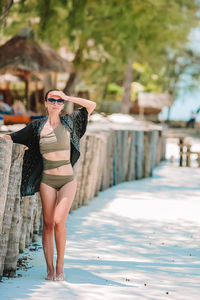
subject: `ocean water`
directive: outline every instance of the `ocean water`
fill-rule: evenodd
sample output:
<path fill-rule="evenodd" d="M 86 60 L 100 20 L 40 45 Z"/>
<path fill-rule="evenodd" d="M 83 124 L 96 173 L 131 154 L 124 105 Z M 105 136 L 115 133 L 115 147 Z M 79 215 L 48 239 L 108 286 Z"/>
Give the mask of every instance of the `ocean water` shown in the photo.
<path fill-rule="evenodd" d="M 178 95 L 176 100 L 171 108 L 170 116 L 170 120 L 181 120 L 185 121 L 189 119 L 192 111 L 196 111 L 200 106 L 200 83 L 191 76 L 192 71 L 193 73 L 193 68 L 199 69 L 199 63 L 198 65 L 188 68 L 186 73 L 182 74 L 178 89 Z M 198 27 L 193 28 L 190 33 L 188 37 L 188 41 L 187 46 L 193 50 L 199 57 L 200 53 L 200 47 L 199 49 L 200 41 L 200 26 L 196 26 Z M 159 115 L 159 120 L 166 120 L 168 113 L 168 108 L 164 107 L 162 111 Z M 197 116 L 196 120 L 200 121 L 200 112 Z M 190 87 L 191 85 L 196 86 L 191 91 Z M 200 14 L 200 11 L 197 13 Z"/>
<path fill-rule="evenodd" d="M 196 111 L 200 106 L 200 89 L 196 89 L 196 90 L 186 92 L 181 95 L 178 96 L 173 105 L 171 108 L 170 116 L 170 120 L 181 120 L 185 121 L 189 119 L 191 115 L 192 111 Z M 162 120 L 166 120 L 167 118 L 168 112 L 168 108 L 164 107 L 162 111 L 159 115 L 159 119 Z M 200 121 L 200 112 L 197 116 L 196 120 Z"/>

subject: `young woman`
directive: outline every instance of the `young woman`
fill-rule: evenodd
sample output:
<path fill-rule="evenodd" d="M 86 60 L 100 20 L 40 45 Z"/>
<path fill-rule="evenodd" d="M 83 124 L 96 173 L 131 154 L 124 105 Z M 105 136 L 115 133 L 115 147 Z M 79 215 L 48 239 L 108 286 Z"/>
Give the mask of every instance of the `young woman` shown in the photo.
<path fill-rule="evenodd" d="M 26 145 L 29 148 L 25 152 L 22 171 L 21 196 L 32 195 L 39 190 L 41 198 L 43 211 L 43 230 L 42 237 L 43 249 L 47 267 L 47 273 L 46 280 L 65 280 L 64 269 L 64 256 L 66 240 L 66 229 L 65 224 L 71 206 L 76 193 L 77 184 L 77 180 L 74 174 L 73 166 L 80 156 L 80 139 L 86 131 L 88 117 L 96 107 L 96 103 L 92 101 L 81 98 L 67 96 L 62 92 L 58 90 L 51 90 L 46 93 L 44 104 L 47 110 L 47 116 L 32 122 L 21 130 L 10 134 L 0 134 L 0 137 L 9 139 L 14 142 Z M 61 116 L 61 113 L 64 108 L 64 101 L 71 101 L 83 106 L 69 115 Z M 54 232 L 57 252 L 56 269 L 54 271 L 53 258 L 54 252 L 53 243 Z"/>

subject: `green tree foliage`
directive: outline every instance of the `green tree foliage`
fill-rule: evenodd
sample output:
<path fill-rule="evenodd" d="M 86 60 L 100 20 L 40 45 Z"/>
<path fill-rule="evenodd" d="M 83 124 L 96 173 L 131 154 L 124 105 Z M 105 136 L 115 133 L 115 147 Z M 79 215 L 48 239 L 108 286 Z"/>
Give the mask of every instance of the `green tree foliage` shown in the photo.
<path fill-rule="evenodd" d="M 174 49 L 182 50 L 191 28 L 197 25 L 198 20 L 197 15 L 198 6 L 196 0 L 108 0 L 95 1 L 91 0 L 20 0 L 15 2 L 10 12 L 10 18 L 3 33 L 7 35 L 12 35 L 26 26 L 32 27 L 38 40 L 45 41 L 51 44 L 54 48 L 59 49 L 62 45 L 72 50 L 75 56 L 74 60 L 75 74 L 72 74 L 74 79 L 78 73 L 88 82 L 95 85 L 100 88 L 103 94 L 108 82 L 115 82 L 122 85 L 125 82 L 124 77 L 126 67 L 129 59 L 131 58 L 133 62 L 137 61 L 141 64 L 148 65 L 152 72 L 157 74 L 168 62 L 167 57 L 168 53 Z"/>
<path fill-rule="evenodd" d="M 0 26 L 3 26 L 5 22 L 11 8 L 13 4 L 13 0 L 1 0 L 0 3 Z"/>

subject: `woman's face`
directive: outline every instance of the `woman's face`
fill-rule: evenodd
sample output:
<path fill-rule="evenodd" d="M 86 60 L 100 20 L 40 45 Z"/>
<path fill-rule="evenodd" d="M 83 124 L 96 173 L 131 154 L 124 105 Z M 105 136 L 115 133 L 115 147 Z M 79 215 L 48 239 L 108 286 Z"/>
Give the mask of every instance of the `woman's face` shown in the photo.
<path fill-rule="evenodd" d="M 63 109 L 64 107 L 64 104 L 53 103 L 49 101 L 48 100 L 50 98 L 59 99 L 63 99 L 59 96 L 52 93 L 54 92 L 53 91 L 49 92 L 47 96 L 47 101 L 43 102 L 45 103 L 45 107 L 47 108 L 48 113 L 53 114 L 51 113 L 58 114 L 58 116 Z"/>

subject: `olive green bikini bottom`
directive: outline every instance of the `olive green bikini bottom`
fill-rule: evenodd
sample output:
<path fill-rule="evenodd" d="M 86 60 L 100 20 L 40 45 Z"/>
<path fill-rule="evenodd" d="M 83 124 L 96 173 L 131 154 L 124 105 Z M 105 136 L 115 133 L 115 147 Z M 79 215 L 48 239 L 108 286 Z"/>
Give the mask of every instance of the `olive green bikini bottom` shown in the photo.
<path fill-rule="evenodd" d="M 75 178 L 74 173 L 71 175 L 57 175 L 47 174 L 43 172 L 41 182 L 42 182 L 58 190 L 67 183 L 71 181 Z"/>
<path fill-rule="evenodd" d="M 48 174 L 43 172 L 41 182 L 42 182 L 58 190 L 64 185 L 69 182 L 73 180 L 75 178 L 74 173 L 70 175 L 56 175 Z M 48 170 L 56 168 L 66 164 L 70 164 L 70 160 L 66 160 L 54 161 L 48 160 L 43 157 L 43 162 L 44 167 L 43 170 Z"/>

